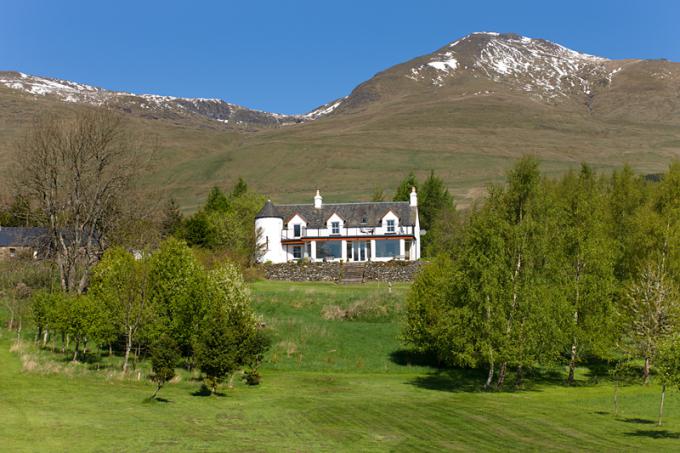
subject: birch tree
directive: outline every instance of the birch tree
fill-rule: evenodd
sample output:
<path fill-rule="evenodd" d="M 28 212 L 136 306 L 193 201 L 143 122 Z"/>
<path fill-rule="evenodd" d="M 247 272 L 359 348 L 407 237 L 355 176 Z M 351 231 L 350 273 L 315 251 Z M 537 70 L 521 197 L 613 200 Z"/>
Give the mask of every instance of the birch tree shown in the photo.
<path fill-rule="evenodd" d="M 91 270 L 101 255 L 109 234 L 121 220 L 124 204 L 129 202 L 134 179 L 145 166 L 139 143 L 134 142 L 126 132 L 122 118 L 108 110 L 83 110 L 70 118 L 47 116 L 37 120 L 24 139 L 19 143 L 17 152 L 19 168 L 17 180 L 19 190 L 27 195 L 46 221 L 60 274 L 61 286 L 67 292 L 82 293 L 87 286 Z"/>

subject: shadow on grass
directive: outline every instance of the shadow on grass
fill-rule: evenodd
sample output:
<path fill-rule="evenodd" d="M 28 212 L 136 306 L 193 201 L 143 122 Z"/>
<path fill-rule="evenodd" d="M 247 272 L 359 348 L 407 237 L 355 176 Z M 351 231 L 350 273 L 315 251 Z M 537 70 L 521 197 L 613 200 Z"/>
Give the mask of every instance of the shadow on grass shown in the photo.
<path fill-rule="evenodd" d="M 171 401 L 167 399 L 160 397 L 152 398 L 154 397 L 148 397 L 143 400 L 143 403 L 147 404 L 166 403 L 170 403 Z"/>
<path fill-rule="evenodd" d="M 205 385 L 201 385 L 201 387 L 197 390 L 191 393 L 192 396 L 203 397 L 217 396 L 218 397 L 225 397 L 226 395 L 225 393 L 219 392 L 212 393 L 210 389 Z"/>
<path fill-rule="evenodd" d="M 411 384 L 424 389 L 451 392 L 481 392 L 486 391 L 507 392 L 530 391 L 540 391 L 539 386 L 546 385 L 564 385 L 565 379 L 564 373 L 558 369 L 532 369 L 524 371 L 521 382 L 517 385 L 517 373 L 513 370 L 507 372 L 504 386 L 500 389 L 495 388 L 495 378 L 490 389 L 484 389 L 484 383 L 486 382 L 488 370 L 481 369 L 448 368 L 450 369 L 440 369 L 424 376 L 420 376 L 412 380 Z"/>
<path fill-rule="evenodd" d="M 406 366 L 416 366 L 429 367 L 437 369 L 443 369 L 441 362 L 439 362 L 434 354 L 425 353 L 404 349 L 391 352 L 390 355 L 390 360 L 397 365 Z"/>
<path fill-rule="evenodd" d="M 638 424 L 655 424 L 656 422 L 652 420 L 647 419 L 635 418 L 628 418 L 620 420 L 623 422 Z"/>
<path fill-rule="evenodd" d="M 680 432 L 673 432 L 666 430 L 636 430 L 636 431 L 625 433 L 625 435 L 629 436 L 642 437 L 646 437 L 656 439 L 680 439 Z"/>

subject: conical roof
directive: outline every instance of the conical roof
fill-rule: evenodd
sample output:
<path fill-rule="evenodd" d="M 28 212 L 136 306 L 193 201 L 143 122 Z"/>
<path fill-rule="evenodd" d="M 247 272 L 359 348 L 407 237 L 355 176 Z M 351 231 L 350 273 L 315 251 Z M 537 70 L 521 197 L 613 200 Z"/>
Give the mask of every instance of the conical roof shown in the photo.
<path fill-rule="evenodd" d="M 256 219 L 261 218 L 283 218 L 271 201 L 272 200 L 268 200 L 263 207 L 255 217 Z"/>

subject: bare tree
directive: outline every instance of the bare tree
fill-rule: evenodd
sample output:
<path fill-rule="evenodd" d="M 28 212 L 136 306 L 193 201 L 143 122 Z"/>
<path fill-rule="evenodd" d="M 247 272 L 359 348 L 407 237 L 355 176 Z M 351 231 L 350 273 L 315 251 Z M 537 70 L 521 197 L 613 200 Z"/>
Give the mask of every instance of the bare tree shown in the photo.
<path fill-rule="evenodd" d="M 78 112 L 74 117 L 66 119 L 50 116 L 40 118 L 18 146 L 18 165 L 17 179 L 19 191 L 27 195 L 45 218 L 48 226 L 60 275 L 62 288 L 69 292 L 82 293 L 87 285 L 91 269 L 98 260 L 109 237 L 125 216 L 121 215 L 126 209 L 125 205 L 131 203 L 131 194 L 136 178 L 145 166 L 146 160 L 139 141 L 132 140 L 120 115 L 105 109 L 89 109 Z"/>

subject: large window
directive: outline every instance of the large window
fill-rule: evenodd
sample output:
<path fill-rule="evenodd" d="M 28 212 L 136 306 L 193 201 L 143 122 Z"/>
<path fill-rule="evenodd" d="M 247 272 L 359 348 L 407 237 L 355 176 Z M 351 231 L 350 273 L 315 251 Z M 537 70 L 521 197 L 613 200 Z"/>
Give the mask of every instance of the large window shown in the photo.
<path fill-rule="evenodd" d="M 395 220 L 393 219 L 389 219 L 387 220 L 386 221 L 386 232 L 389 233 L 395 233 Z"/>
<path fill-rule="evenodd" d="M 392 258 L 396 257 L 400 255 L 400 240 L 376 240 L 376 257 L 381 258 Z"/>
<path fill-rule="evenodd" d="M 293 258 L 297 260 L 302 258 L 302 246 L 294 246 L 293 249 Z"/>
<path fill-rule="evenodd" d="M 335 235 L 339 235 L 340 233 L 340 222 L 338 221 L 335 221 L 331 222 L 331 234 Z"/>
<path fill-rule="evenodd" d="M 342 259 L 342 241 L 338 240 L 336 241 L 316 241 L 316 259 Z"/>

